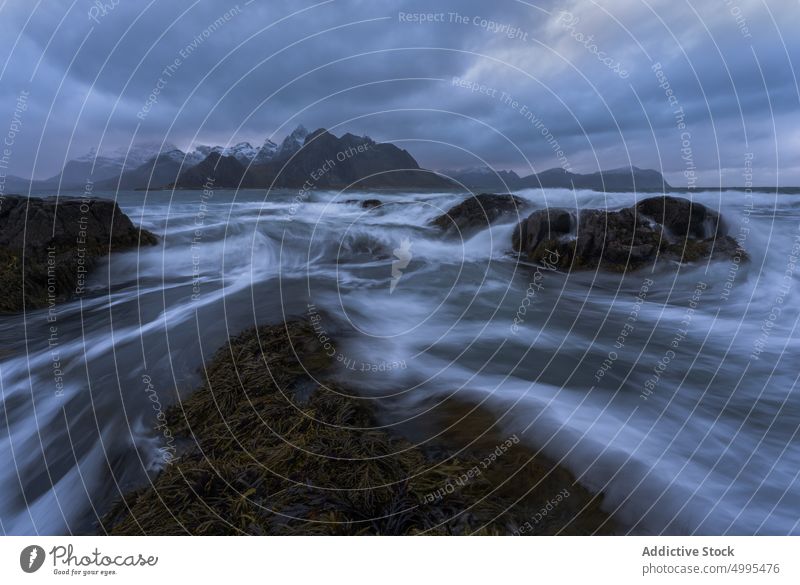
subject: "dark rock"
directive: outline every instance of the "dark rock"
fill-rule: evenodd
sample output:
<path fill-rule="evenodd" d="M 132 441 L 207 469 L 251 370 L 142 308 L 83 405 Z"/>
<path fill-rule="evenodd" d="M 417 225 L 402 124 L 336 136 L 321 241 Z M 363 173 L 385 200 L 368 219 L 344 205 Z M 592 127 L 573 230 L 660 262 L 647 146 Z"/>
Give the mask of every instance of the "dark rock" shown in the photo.
<path fill-rule="evenodd" d="M 360 205 L 361 208 L 366 209 L 371 209 L 379 207 L 383 204 L 379 199 L 368 199 L 363 201 L 355 199 L 350 199 L 345 201 L 341 203 L 347 204 Z"/>
<path fill-rule="evenodd" d="M 531 261 L 541 261 L 546 257 L 550 263 L 562 268 L 591 269 L 599 267 L 614 270 L 636 269 L 646 264 L 662 259 L 684 262 L 738 257 L 747 259 L 747 255 L 734 239 L 724 234 L 724 223 L 717 213 L 698 203 L 674 197 L 658 197 L 643 201 L 634 206 L 617 211 L 593 210 L 581 210 L 576 220 L 567 209 L 538 210 L 520 223 L 512 238 L 513 249 Z"/>
<path fill-rule="evenodd" d="M 720 216 L 715 212 L 702 205 L 686 199 L 668 196 L 646 199 L 636 205 L 636 209 L 639 213 L 648 217 L 667 228 L 674 236 L 679 237 L 689 236 L 700 239 L 713 237 L 726 231 Z"/>
<path fill-rule="evenodd" d="M 156 243 L 156 237 L 148 231 L 135 227 L 114 201 L 89 198 L 30 198 L 18 196 L 7 196 L 0 201 L 0 312 L 18 312 L 24 308 L 33 309 L 72 297 L 99 258 L 115 251 Z"/>
<path fill-rule="evenodd" d="M 572 226 L 572 216 L 568 211 L 561 209 L 547 209 L 534 212 L 519 224 L 519 229 L 514 232 L 512 243 L 515 250 L 534 250 L 544 239 L 557 239 L 569 234 Z"/>
<path fill-rule="evenodd" d="M 473 196 L 453 207 L 445 213 L 432 220 L 431 224 L 441 229 L 449 235 L 459 234 L 463 237 L 487 227 L 502 218 L 518 218 L 521 210 L 527 205 L 525 201 L 511 194 L 483 194 Z"/>

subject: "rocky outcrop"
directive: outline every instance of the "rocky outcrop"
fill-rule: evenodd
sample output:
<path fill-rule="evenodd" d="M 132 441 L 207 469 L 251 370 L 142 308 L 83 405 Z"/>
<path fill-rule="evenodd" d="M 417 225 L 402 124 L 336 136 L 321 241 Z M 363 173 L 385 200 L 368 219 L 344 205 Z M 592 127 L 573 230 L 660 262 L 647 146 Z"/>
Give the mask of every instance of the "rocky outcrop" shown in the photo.
<path fill-rule="evenodd" d="M 520 217 L 521 212 L 527 204 L 524 200 L 510 194 L 493 194 L 483 193 L 469 198 L 450 209 L 445 213 L 433 219 L 431 223 L 449 235 L 455 235 L 459 234 L 463 237 L 484 229 L 490 225 L 503 218 L 511 219 Z"/>
<path fill-rule="evenodd" d="M 517 252 L 531 261 L 541 261 L 547 257 L 549 263 L 568 269 L 591 269 L 599 267 L 619 271 L 636 268 L 661 260 L 687 262 L 713 258 L 748 257 L 735 240 L 726 234 L 726 228 L 720 215 L 701 204 L 680 198 L 666 196 L 644 200 L 634 206 L 617 211 L 595 210 L 581 210 L 577 216 L 567 209 L 546 209 L 536 211 L 520 223 L 513 236 L 512 245 Z"/>
<path fill-rule="evenodd" d="M 88 198 L 30 198 L 18 196 L 0 198 L 0 312 L 6 313 L 38 308 L 67 299 L 80 292 L 87 275 L 99 258 L 112 252 L 157 243 L 154 235 L 135 226 L 114 201 Z"/>

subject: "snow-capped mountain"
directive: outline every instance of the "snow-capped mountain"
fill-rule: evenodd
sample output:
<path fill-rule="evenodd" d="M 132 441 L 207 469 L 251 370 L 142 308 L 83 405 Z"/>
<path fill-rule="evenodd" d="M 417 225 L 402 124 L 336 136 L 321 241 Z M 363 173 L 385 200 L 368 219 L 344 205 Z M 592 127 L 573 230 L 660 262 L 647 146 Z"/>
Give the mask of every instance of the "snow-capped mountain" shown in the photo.
<path fill-rule="evenodd" d="M 85 154 L 73 160 L 77 162 L 89 162 L 96 161 L 95 165 L 109 165 L 130 168 L 135 168 L 143 164 L 155 156 L 160 151 L 168 151 L 176 148 L 173 144 L 167 143 L 163 144 L 156 142 L 148 142 L 136 144 L 130 147 L 122 147 L 104 151 L 98 155 L 97 149 L 93 147 Z"/>
<path fill-rule="evenodd" d="M 217 153 L 223 156 L 232 156 L 245 166 L 250 165 L 263 164 L 273 159 L 278 151 L 278 145 L 267 138 L 260 148 L 253 147 L 250 142 L 241 142 L 229 147 L 199 145 L 187 155 L 187 163 L 191 160 L 193 164 L 198 164 L 212 153 Z"/>
<path fill-rule="evenodd" d="M 158 158 L 166 159 L 181 164 L 186 167 L 195 165 L 204 159 L 203 155 L 196 150 L 187 153 L 177 148 L 172 149 L 161 153 Z"/>
<path fill-rule="evenodd" d="M 263 164 L 270 161 L 275 157 L 279 146 L 269 139 L 266 139 L 260 150 L 256 155 L 253 161 L 253 164 Z"/>
<path fill-rule="evenodd" d="M 186 152 L 174 147 L 160 152 L 156 149 L 148 160 L 136 168 L 124 172 L 99 183 L 97 187 L 108 188 L 133 189 L 167 185 L 175 182 L 179 175 L 201 165 L 212 155 L 232 157 L 243 167 L 267 163 L 274 157 L 279 147 L 268 138 L 260 148 L 255 148 L 248 142 L 241 142 L 229 147 L 217 146 L 199 145 Z M 214 164 L 215 172 L 219 171 Z"/>
<path fill-rule="evenodd" d="M 249 164 L 258 153 L 259 149 L 254 148 L 249 142 L 240 142 L 230 147 L 200 145 L 196 146 L 194 152 L 198 153 L 202 156 L 201 160 L 204 159 L 213 152 L 225 156 L 231 156 L 235 158 L 241 163 L 246 165 Z"/>
<path fill-rule="evenodd" d="M 307 129 L 301 124 L 296 127 L 282 142 L 274 158 L 279 159 L 288 158 L 299 150 L 303 145 L 308 134 Z"/>
<path fill-rule="evenodd" d="M 87 181 L 102 182 L 105 188 L 116 184 L 123 186 L 133 182 L 138 186 L 146 176 L 153 178 L 174 175 L 176 169 L 188 169 L 201 163 L 212 153 L 233 157 L 244 166 L 266 164 L 278 156 L 287 158 L 299 150 L 304 143 L 308 132 L 301 124 L 278 145 L 268 138 L 260 147 L 255 147 L 246 140 L 230 146 L 197 144 L 184 151 L 170 143 L 146 142 L 127 147 L 102 150 L 99 154 L 96 148 L 92 148 L 86 153 L 67 162 L 62 172 L 40 183 L 53 187 L 60 184 L 63 188 L 83 188 Z"/>
<path fill-rule="evenodd" d="M 88 179 L 99 181 L 119 176 L 122 172 L 138 168 L 154 157 L 162 146 L 158 143 L 143 143 L 135 145 L 130 148 L 122 147 L 98 153 L 97 148 L 92 148 L 85 154 L 67 162 L 61 173 L 50 178 L 45 182 L 68 186 L 85 185 Z M 175 149 L 174 145 L 164 144 L 163 149 Z"/>

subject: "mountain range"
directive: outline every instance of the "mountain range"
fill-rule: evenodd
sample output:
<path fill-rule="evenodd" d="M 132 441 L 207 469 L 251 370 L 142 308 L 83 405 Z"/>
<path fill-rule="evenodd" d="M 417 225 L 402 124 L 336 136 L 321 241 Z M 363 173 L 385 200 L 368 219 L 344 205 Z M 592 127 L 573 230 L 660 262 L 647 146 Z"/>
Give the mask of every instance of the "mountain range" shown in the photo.
<path fill-rule="evenodd" d="M 212 178 L 215 188 L 295 188 L 300 189 L 371 188 L 462 190 L 504 192 L 528 188 L 572 188 L 605 191 L 659 191 L 673 189 L 658 171 L 631 167 L 581 174 L 557 168 L 521 177 L 514 171 L 480 167 L 436 172 L 423 169 L 409 152 L 391 143 L 379 143 L 366 136 L 358 136 L 348 133 L 338 137 L 323 128 L 309 132 L 300 124 L 279 145 L 268 138 L 259 148 L 245 141 L 229 146 L 198 145 L 185 152 L 170 144 L 144 144 L 99 154 L 93 149 L 81 157 L 68 161 L 60 173 L 48 179 L 31 181 L 15 176 L 6 177 L 5 192 L 21 192 L 60 189 L 64 190 L 83 189 L 90 177 L 95 189 L 124 190 L 155 188 L 200 189 Z"/>
<path fill-rule="evenodd" d="M 94 148 L 84 155 L 68 161 L 60 173 L 43 180 L 30 180 L 15 176 L 7 176 L 6 190 L 20 192 L 61 189 L 66 190 L 83 190 L 89 179 L 93 180 L 94 188 L 107 189 L 131 189 L 144 188 L 148 186 L 160 187 L 175 181 L 181 170 L 196 166 L 212 154 L 231 156 L 243 164 L 262 163 L 271 159 L 280 148 L 268 138 L 261 147 L 254 147 L 248 142 L 241 142 L 231 146 L 218 146 L 198 145 L 185 152 L 168 143 L 144 143 L 99 154 Z"/>
<path fill-rule="evenodd" d="M 234 157 L 220 153 L 213 153 L 201 163 L 184 171 L 170 187 L 181 189 L 198 189 L 211 180 L 216 188 L 294 188 L 298 189 L 389 188 L 452 189 L 456 186 L 450 181 L 434 172 L 422 168 L 408 152 L 390 143 L 378 143 L 366 136 L 358 136 L 348 133 L 338 137 L 322 128 L 307 134 L 301 126 L 285 139 L 272 158 L 261 164 L 245 165 Z"/>
<path fill-rule="evenodd" d="M 515 171 L 495 170 L 485 166 L 439 172 L 469 190 L 500 191 L 509 191 L 530 188 L 547 188 L 586 189 L 610 192 L 645 191 L 664 191 L 673 189 L 658 171 L 638 168 L 634 166 L 583 174 L 574 173 L 560 168 L 555 168 L 521 177 Z"/>

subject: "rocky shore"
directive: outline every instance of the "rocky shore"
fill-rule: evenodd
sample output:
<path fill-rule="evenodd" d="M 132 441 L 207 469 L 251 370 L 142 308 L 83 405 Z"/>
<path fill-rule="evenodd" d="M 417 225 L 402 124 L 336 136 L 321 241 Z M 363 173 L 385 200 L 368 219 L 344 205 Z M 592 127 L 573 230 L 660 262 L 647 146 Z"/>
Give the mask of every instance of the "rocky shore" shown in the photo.
<path fill-rule="evenodd" d="M 534 211 L 520 221 L 528 202 L 512 195 L 483 193 L 468 198 L 432 220 L 431 225 L 447 236 L 469 237 L 499 221 L 519 221 L 512 235 L 511 247 L 520 257 L 533 262 L 545 262 L 556 268 L 567 270 L 603 269 L 613 271 L 633 270 L 661 261 L 681 263 L 723 259 L 747 260 L 748 254 L 729 233 L 724 219 L 715 211 L 699 203 L 679 197 L 663 196 L 648 198 L 632 206 L 615 211 L 602 209 L 574 210 L 550 207 Z"/>
<path fill-rule="evenodd" d="M 157 243 L 155 236 L 146 230 L 136 227 L 114 201 L 89 197 L 51 198 L 31 198 L 20 196 L 5 196 L 0 201 L 0 291 L 0 313 L 11 313 L 40 308 L 66 300 L 82 292 L 84 281 L 99 258 L 113 252 Z"/>
<path fill-rule="evenodd" d="M 104 518 L 98 532 L 122 535 L 233 534 L 396 534 L 612 534 L 617 527 L 600 508 L 602 497 L 588 493 L 568 471 L 523 445 L 516 435 L 505 436 L 491 415 L 468 404 L 451 402 L 438 410 L 450 429 L 436 445 L 415 443 L 380 425 L 372 401 L 360 399 L 330 377 L 335 368 L 307 321 L 292 321 L 250 330 L 231 339 L 207 364 L 205 385 L 167 411 L 166 420 L 172 434 L 187 446 L 148 486 L 125 495 Z"/>
<path fill-rule="evenodd" d="M 511 194 L 497 194 L 483 193 L 469 198 L 433 219 L 431 223 L 445 234 L 451 236 L 468 237 L 498 221 L 511 218 L 519 219 L 523 209 L 527 206 L 527 202 Z"/>
<path fill-rule="evenodd" d="M 582 210 L 579 216 L 567 209 L 551 208 L 536 211 L 520 223 L 513 236 L 512 244 L 515 251 L 532 262 L 556 258 L 555 264 L 561 269 L 590 269 L 601 268 L 616 271 L 632 270 L 661 261 L 671 261 L 681 263 L 720 259 L 747 258 L 747 254 L 728 233 L 725 223 L 718 213 L 701 204 L 682 198 L 665 196 L 646 199 L 632 206 L 618 211 L 599 210 Z"/>

